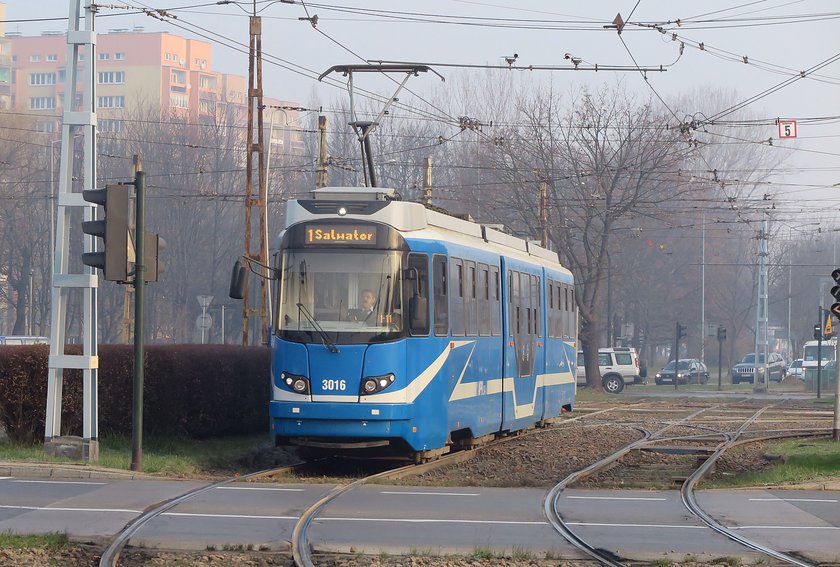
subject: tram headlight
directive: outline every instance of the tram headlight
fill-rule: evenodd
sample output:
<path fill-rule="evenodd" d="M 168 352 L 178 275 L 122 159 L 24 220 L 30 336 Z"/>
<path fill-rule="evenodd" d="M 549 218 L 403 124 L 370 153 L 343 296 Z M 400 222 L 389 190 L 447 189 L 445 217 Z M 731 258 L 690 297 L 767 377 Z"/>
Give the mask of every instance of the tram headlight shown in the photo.
<path fill-rule="evenodd" d="M 281 372 L 281 379 L 293 392 L 300 394 L 308 394 L 310 391 L 308 379 L 303 376 L 291 374 L 286 372 Z"/>
<path fill-rule="evenodd" d="M 367 377 L 362 381 L 361 390 L 361 395 L 368 395 L 380 392 L 395 382 L 395 375 L 391 373 L 384 375 Z"/>

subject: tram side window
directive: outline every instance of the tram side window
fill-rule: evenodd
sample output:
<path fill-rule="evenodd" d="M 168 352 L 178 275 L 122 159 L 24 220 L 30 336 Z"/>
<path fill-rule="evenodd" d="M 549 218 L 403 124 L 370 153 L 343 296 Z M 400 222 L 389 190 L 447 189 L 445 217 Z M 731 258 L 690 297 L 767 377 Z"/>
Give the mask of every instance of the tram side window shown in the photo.
<path fill-rule="evenodd" d="M 429 322 L 428 257 L 424 254 L 417 254 L 413 253 L 408 255 L 408 276 L 403 279 L 405 286 L 405 295 L 407 302 L 408 324 L 406 325 L 411 335 L 429 335 Z"/>
<path fill-rule="evenodd" d="M 478 336 L 478 305 L 477 282 L 477 276 L 475 262 L 469 261 L 464 261 L 466 279 L 465 292 L 465 308 L 466 330 L 466 335 L 471 336 Z"/>
<path fill-rule="evenodd" d="M 487 336 L 491 335 L 491 302 L 490 273 L 489 266 L 485 264 L 479 264 L 478 271 L 479 275 L 478 290 L 478 314 L 479 336 Z"/>
<path fill-rule="evenodd" d="M 532 286 L 531 285 L 532 293 L 532 301 L 531 299 L 534 321 L 534 334 L 538 335 L 542 334 L 540 322 L 541 320 L 541 309 L 542 305 L 541 300 L 541 278 L 538 276 L 531 276 Z"/>
<path fill-rule="evenodd" d="M 435 255 L 433 259 L 434 281 L 433 297 L 434 313 L 434 322 L 435 334 L 439 336 L 444 336 L 448 335 L 449 325 L 448 285 L 447 276 L 447 260 L 445 256 Z"/>
<path fill-rule="evenodd" d="M 491 267 L 491 281 L 492 289 L 491 288 L 490 302 L 491 332 L 493 336 L 501 336 L 501 308 L 500 301 L 501 297 L 499 271 L 498 267 L 493 267 Z"/>
<path fill-rule="evenodd" d="M 555 308 L 556 303 L 555 299 L 554 290 L 555 283 L 552 279 L 547 279 L 547 286 L 546 293 L 548 301 L 547 310 L 547 335 L 550 337 L 556 337 L 556 321 L 557 315 L 555 311 L 556 307 Z"/>
<path fill-rule="evenodd" d="M 451 266 L 450 293 L 452 300 L 450 303 L 450 328 L 453 336 L 464 336 L 465 332 L 465 279 L 463 259 L 453 258 L 450 262 Z"/>

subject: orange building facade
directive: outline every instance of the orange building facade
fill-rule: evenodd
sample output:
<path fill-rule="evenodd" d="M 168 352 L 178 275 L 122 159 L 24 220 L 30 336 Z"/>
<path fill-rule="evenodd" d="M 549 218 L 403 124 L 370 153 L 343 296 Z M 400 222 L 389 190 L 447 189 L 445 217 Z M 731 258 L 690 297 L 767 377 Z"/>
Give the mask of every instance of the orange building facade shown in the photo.
<path fill-rule="evenodd" d="M 243 76 L 223 73 L 213 70 L 212 47 L 210 43 L 162 32 L 144 32 L 140 27 L 132 30 L 112 30 L 97 35 L 96 53 L 95 104 L 100 132 L 118 133 L 124 128 L 123 117 L 145 111 L 159 110 L 161 119 L 171 119 L 200 124 L 218 122 L 223 115 L 229 122 L 245 124 L 247 117 L 247 79 Z M 44 132 L 58 132 L 64 101 L 68 71 L 65 32 L 45 32 L 39 36 L 26 36 L 10 33 L 5 38 L 11 70 L 9 107 L 36 117 L 38 129 Z M 287 151 L 303 150 L 301 132 L 287 133 L 275 132 L 275 141 Z M 3 80 L 4 42 L 0 40 L 0 110 L 3 102 Z M 289 125 L 297 125 L 299 117 L 297 111 L 288 111 Z M 90 61 L 90 54 L 80 53 L 80 68 Z M 81 95 L 77 92 L 75 106 L 81 106 Z M 292 106 L 297 104 L 277 101 Z"/>

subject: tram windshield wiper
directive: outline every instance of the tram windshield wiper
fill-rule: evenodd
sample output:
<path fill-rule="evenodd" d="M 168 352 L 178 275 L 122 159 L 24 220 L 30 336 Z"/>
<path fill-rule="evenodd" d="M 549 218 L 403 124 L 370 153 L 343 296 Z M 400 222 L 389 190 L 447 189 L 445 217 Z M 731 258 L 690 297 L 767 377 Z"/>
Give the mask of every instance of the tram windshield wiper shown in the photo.
<path fill-rule="evenodd" d="M 335 343 L 331 340 L 313 315 L 308 310 L 302 303 L 298 302 L 296 305 L 314 327 L 321 337 L 323 344 L 327 347 L 330 352 L 336 353 L 340 352 Z"/>

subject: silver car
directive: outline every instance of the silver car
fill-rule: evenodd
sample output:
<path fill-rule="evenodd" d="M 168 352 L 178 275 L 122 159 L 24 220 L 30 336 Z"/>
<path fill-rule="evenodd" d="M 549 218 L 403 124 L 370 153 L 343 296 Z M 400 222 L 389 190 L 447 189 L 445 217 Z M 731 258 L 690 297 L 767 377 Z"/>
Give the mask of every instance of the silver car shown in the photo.
<path fill-rule="evenodd" d="M 803 359 L 797 359 L 792 362 L 787 371 L 787 374 L 800 380 L 804 379 L 803 363 Z"/>

